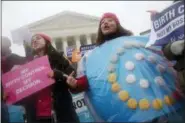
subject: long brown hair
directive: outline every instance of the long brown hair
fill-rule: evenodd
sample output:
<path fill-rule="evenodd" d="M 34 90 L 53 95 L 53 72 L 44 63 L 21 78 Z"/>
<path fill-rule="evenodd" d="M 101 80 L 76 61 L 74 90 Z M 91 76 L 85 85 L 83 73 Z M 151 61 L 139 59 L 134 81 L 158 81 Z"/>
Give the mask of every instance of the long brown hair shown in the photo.
<path fill-rule="evenodd" d="M 57 53 L 56 52 L 58 53 L 55 49 L 50 42 L 51 41 L 48 41 L 44 39 L 46 43 L 45 47 L 44 48 L 44 55 L 51 55 L 52 51 L 53 52 Z M 36 55 L 36 51 L 32 50 L 32 54 L 35 55 Z"/>
<path fill-rule="evenodd" d="M 125 36 L 130 36 L 134 34 L 131 32 L 131 31 L 124 28 L 118 23 L 117 26 L 117 31 L 115 33 L 116 37 Z M 105 41 L 105 35 L 103 35 L 103 34 L 100 27 L 101 23 L 99 25 L 98 34 L 96 42 L 97 45 L 100 45 L 104 43 Z"/>

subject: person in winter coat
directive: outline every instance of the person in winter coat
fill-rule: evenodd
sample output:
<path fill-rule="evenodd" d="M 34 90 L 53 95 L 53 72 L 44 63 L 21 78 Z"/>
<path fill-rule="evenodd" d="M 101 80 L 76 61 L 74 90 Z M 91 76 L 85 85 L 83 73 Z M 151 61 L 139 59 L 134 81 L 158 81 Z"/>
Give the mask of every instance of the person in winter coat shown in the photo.
<path fill-rule="evenodd" d="M 171 42 L 165 45 L 162 49 L 163 52 L 166 58 L 171 61 L 176 61 L 176 63 L 174 67 L 174 68 L 177 72 L 177 73 L 179 80 L 179 84 L 181 88 L 184 95 L 185 97 L 185 44 L 184 46 L 185 40 L 178 40 L 180 41 L 172 42 Z M 172 2 L 178 2 L 183 0 L 175 0 Z"/>
<path fill-rule="evenodd" d="M 123 36 L 131 36 L 132 34 L 132 32 L 123 28 L 120 24 L 119 20 L 118 19 L 115 14 L 111 13 L 105 13 L 102 17 L 100 21 L 100 23 L 98 33 L 97 42 L 97 46 L 101 47 L 105 42 L 110 40 L 113 39 Z M 72 86 L 74 87 L 73 90 L 74 94 L 76 92 L 88 91 L 89 87 L 85 67 L 86 58 L 88 58 L 88 54 L 85 54 L 84 58 L 79 62 L 77 72 L 77 78 L 75 78 L 72 76 L 68 76 L 67 79 L 67 83 Z M 154 122 L 159 122 L 168 120 L 166 116 L 162 116 L 158 117 L 149 122 L 153 123 Z M 97 120 L 102 120 L 101 118 Z M 175 99 L 177 98 L 176 96 Z"/>
<path fill-rule="evenodd" d="M 162 50 L 164 55 L 168 60 L 172 61 L 176 61 L 176 65 L 175 63 L 174 68 L 177 72 L 177 73 L 179 80 L 179 86 L 180 86 L 184 96 L 185 94 L 185 68 L 184 70 L 185 66 L 185 47 L 184 42 L 185 42 L 184 40 L 180 40 L 175 42 L 170 42 L 162 47 Z M 148 13 L 149 11 L 151 15 L 150 16 L 152 19 L 152 15 L 153 16 L 158 13 L 157 11 L 153 10 L 149 10 Z M 174 2 L 178 2 L 181 0 L 174 0 Z"/>
<path fill-rule="evenodd" d="M 2 36 L 1 45 L 2 43 L 2 49 L 1 51 L 2 55 L 1 64 L 1 70 L 2 74 L 6 73 L 10 71 L 14 70 L 18 67 L 19 67 L 29 61 L 30 60 L 26 58 L 28 57 L 23 57 L 13 53 L 12 52 L 10 48 L 11 46 L 11 42 L 9 38 L 4 36 Z M 34 116 L 33 109 L 35 109 L 34 106 L 33 101 L 34 103 L 34 99 L 33 97 L 29 97 L 17 102 L 15 105 L 20 105 L 24 106 L 24 107 L 26 111 L 26 118 L 28 122 L 32 122 L 33 116 Z M 8 98 L 8 94 L 4 94 L 6 95 L 6 97 L 5 99 L 4 97 L 4 102 L 6 102 L 6 98 L 7 98 Z M 1 90 L 2 92 L 3 95 L 3 86 Z M 4 114 L 3 112 L 2 114 Z"/>
<path fill-rule="evenodd" d="M 52 71 L 47 75 L 55 80 L 55 83 L 51 86 L 37 93 L 36 109 L 37 111 L 36 112 L 37 116 L 42 116 L 50 114 L 51 116 L 51 111 L 53 108 L 54 112 L 55 110 L 57 123 L 68 122 L 79 122 L 79 120 L 72 103 L 72 97 L 69 91 L 73 89 L 73 86 L 71 86 L 66 82 L 66 78 L 69 74 L 69 76 L 73 76 L 74 74 L 74 70 L 67 59 L 62 55 L 58 52 L 55 49 L 51 44 L 51 38 L 45 34 L 40 33 L 36 33 L 38 34 L 33 35 L 31 44 L 35 58 L 41 57 L 47 55 L 49 59 L 49 62 L 53 71 Z"/>
<path fill-rule="evenodd" d="M 24 64 L 25 62 L 26 64 L 26 58 L 13 53 L 12 52 L 10 48 L 11 46 L 11 42 L 8 38 L 3 36 L 1 41 L 2 45 L 2 58 L 1 62 L 2 68 L 1 68 L 3 73 L 5 73 L 11 70 L 12 70 L 12 68 L 14 69 L 20 65 Z"/>
<path fill-rule="evenodd" d="M 1 71 L 2 73 L 0 74 L 3 74 L 12 70 L 16 69 L 16 67 L 20 65 L 25 63 L 25 61 L 26 61 L 24 57 L 19 56 L 13 53 L 12 53 L 10 48 L 11 46 L 11 42 L 9 38 L 4 36 L 2 36 L 1 45 L 3 46 L 1 46 L 2 48 L 1 53 L 2 57 L 1 62 Z M 2 99 L 1 97 L 2 105 L 2 122 L 4 123 L 9 122 L 9 117 L 8 108 L 6 104 L 6 98 L 8 98 L 8 94 L 4 93 L 3 87 L 1 84 L 1 93 Z"/>

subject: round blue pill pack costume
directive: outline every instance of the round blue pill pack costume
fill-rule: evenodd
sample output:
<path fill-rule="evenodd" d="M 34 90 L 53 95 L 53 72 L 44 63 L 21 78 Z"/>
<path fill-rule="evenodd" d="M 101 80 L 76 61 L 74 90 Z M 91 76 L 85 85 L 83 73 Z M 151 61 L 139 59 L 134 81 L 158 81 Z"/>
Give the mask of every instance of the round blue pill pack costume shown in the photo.
<path fill-rule="evenodd" d="M 175 99 L 173 93 L 178 91 L 176 84 L 176 79 L 174 74 L 173 69 L 168 67 L 167 60 L 159 55 L 145 48 L 145 43 L 147 42 L 148 38 L 132 36 L 133 37 L 120 37 L 106 42 L 100 46 L 96 47 L 88 56 L 83 64 L 85 71 L 89 84 L 89 89 L 86 93 L 86 97 L 85 98 L 91 113 L 96 114 L 96 118 L 99 117 L 102 121 L 111 122 L 139 122 L 150 121 L 154 119 L 169 113 L 178 111 L 183 106 L 183 102 Z"/>

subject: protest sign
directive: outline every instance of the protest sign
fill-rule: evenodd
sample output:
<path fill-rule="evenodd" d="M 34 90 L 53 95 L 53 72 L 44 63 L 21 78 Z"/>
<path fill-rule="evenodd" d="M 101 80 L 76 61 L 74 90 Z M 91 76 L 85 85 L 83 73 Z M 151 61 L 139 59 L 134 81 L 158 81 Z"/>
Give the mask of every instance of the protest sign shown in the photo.
<path fill-rule="evenodd" d="M 84 45 L 80 47 L 80 51 L 82 56 L 88 51 L 94 49 L 96 46 L 96 44 L 91 44 L 89 45 Z"/>
<path fill-rule="evenodd" d="M 174 42 L 175 41 L 184 39 L 184 5 L 183 1 L 178 1 L 180 2 L 176 2 L 161 12 L 156 14 L 152 16 L 152 26 L 151 30 L 150 39 L 146 46 L 146 47 L 151 46 L 151 45 L 162 46 L 170 42 Z"/>
<path fill-rule="evenodd" d="M 76 46 L 70 46 L 66 48 L 67 57 L 69 58 L 73 56 L 72 55 L 73 52 L 76 48 Z"/>
<path fill-rule="evenodd" d="M 73 105 L 77 113 L 81 112 L 85 110 L 87 110 L 87 108 L 85 104 L 83 93 L 75 95 L 73 95 Z"/>
<path fill-rule="evenodd" d="M 5 93 L 7 93 L 8 96 L 7 103 L 10 104 L 14 103 L 24 98 L 41 90 L 49 86 L 54 83 L 54 80 L 50 78 L 48 78 L 48 73 L 51 72 L 50 64 L 49 63 L 48 58 L 47 56 L 43 56 L 43 57 L 35 59 L 35 60 L 24 65 L 14 70 L 7 73 L 3 74 L 2 79 L 2 83 Z"/>
<path fill-rule="evenodd" d="M 76 94 L 74 95 L 73 93 L 73 105 L 80 120 L 80 122 L 93 122 L 94 121 L 93 118 L 88 109 L 84 99 L 84 93 L 79 93 L 81 94 Z"/>
<path fill-rule="evenodd" d="M 15 44 L 17 44 L 22 45 L 24 41 L 25 42 L 27 42 L 25 43 L 30 44 L 31 40 L 32 34 L 27 27 L 21 27 L 21 28 L 11 31 L 12 39 Z"/>

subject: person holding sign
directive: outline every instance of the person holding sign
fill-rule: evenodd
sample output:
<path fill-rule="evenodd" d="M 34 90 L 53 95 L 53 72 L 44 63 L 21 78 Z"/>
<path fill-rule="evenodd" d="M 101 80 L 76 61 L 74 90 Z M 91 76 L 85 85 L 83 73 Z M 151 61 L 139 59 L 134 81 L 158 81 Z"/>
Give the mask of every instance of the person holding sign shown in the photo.
<path fill-rule="evenodd" d="M 10 48 L 11 46 L 11 42 L 9 38 L 4 36 L 2 36 L 1 45 L 2 43 L 2 53 L 1 66 L 1 70 L 2 74 L 4 74 L 10 71 L 12 71 L 16 69 L 27 62 L 28 61 L 27 58 L 23 57 L 13 53 L 12 52 Z M 31 101 L 27 101 L 27 99 L 25 99 L 23 100 L 18 102 L 14 105 L 9 105 L 8 108 L 16 107 L 20 107 L 19 105 L 23 106 L 26 110 L 27 113 L 26 114 L 28 119 L 26 119 L 30 121 L 30 116 L 32 115 L 32 111 L 31 113 L 29 109 L 31 104 L 32 107 L 34 105 L 30 103 L 32 102 Z M 1 86 L 1 91 L 2 97 L 4 97 L 3 101 L 2 101 L 3 106 L 1 107 L 7 106 L 4 104 L 3 103 L 6 103 L 7 98 L 9 98 L 9 93 L 5 93 L 3 92 L 4 90 L 3 86 Z M 12 121 L 16 119 L 12 119 L 10 118 L 17 114 L 15 113 L 11 113 L 13 114 L 9 114 L 8 119 L 9 117 L 11 122 Z M 2 113 L 2 115 L 4 119 L 4 115 L 8 115 L 6 113 Z M 23 116 L 24 115 L 20 116 L 23 120 Z M 18 117 L 17 116 L 17 120 L 19 120 L 20 121 Z M 6 108 L 1 109 L 3 110 Z M 4 122 L 6 121 L 1 121 Z M 11 110 L 10 108 L 9 110 Z"/>
<path fill-rule="evenodd" d="M 185 50 L 184 52 L 185 47 L 184 43 L 185 43 L 184 39 L 180 40 L 178 40 L 173 42 L 166 40 L 169 42 L 163 45 L 162 46 L 162 50 L 164 55 L 168 60 L 172 61 L 176 61 L 176 64 L 174 65 L 174 69 L 177 71 L 179 80 L 179 84 L 183 92 L 184 95 L 185 93 L 185 68 L 184 70 L 185 64 Z M 150 10 L 146 12 L 150 12 L 150 17 L 152 21 L 152 17 L 153 17 L 158 14 L 161 13 L 154 10 Z M 178 10 L 183 12 L 184 14 L 184 5 L 181 5 Z M 174 0 L 174 3 L 179 3 L 182 1 L 180 0 Z M 177 33 L 176 35 L 180 35 L 180 32 L 179 34 Z M 183 19 L 184 21 L 184 18 Z"/>
<path fill-rule="evenodd" d="M 180 40 L 172 43 L 169 43 L 163 47 L 163 52 L 167 59 L 168 59 L 172 61 L 173 60 L 177 61 L 174 67 L 177 72 L 178 72 L 178 76 L 180 81 L 179 82 L 183 92 L 185 95 L 185 44 L 184 46 L 185 41 L 184 40 Z"/>
<path fill-rule="evenodd" d="M 148 122 L 153 123 L 171 121 L 170 117 L 172 117 L 179 122 L 184 122 L 182 113 L 177 112 L 180 110 L 184 110 L 184 99 L 179 93 L 179 89 L 176 85 L 176 78 L 172 68 L 171 68 L 166 64 L 168 61 L 160 55 L 157 54 L 145 47 L 145 43 L 142 42 L 148 42 L 148 38 L 144 38 L 139 36 L 131 36 L 133 33 L 122 28 L 116 15 L 112 13 L 105 13 L 100 20 L 97 42 L 97 47 L 83 56 L 78 65 L 76 80 L 73 76 L 68 76 L 67 83 L 73 87 L 75 92 L 85 91 L 85 100 L 90 111 L 96 122 Z"/>
<path fill-rule="evenodd" d="M 51 44 L 51 38 L 45 34 L 41 33 L 39 33 L 32 36 L 31 47 L 32 45 L 33 52 L 35 59 L 46 55 L 48 56 L 51 67 L 53 71 L 52 70 L 49 74 L 48 72 L 48 77 L 52 78 L 55 80 L 55 84 L 37 93 L 36 106 L 36 113 L 37 117 L 43 117 L 47 116 L 47 117 L 51 116 L 51 114 L 52 106 L 56 113 L 56 117 L 57 123 L 68 122 L 79 122 L 79 120 L 73 106 L 71 94 L 69 92 L 73 87 L 74 86 L 69 86 L 66 82 L 66 78 L 69 74 L 69 76 L 74 76 L 74 70 L 67 59 L 64 56 L 57 52 Z M 40 119 L 39 122 L 43 121 L 45 119 Z M 47 122 L 51 122 L 50 118 L 49 120 L 48 118 Z"/>
<path fill-rule="evenodd" d="M 185 47 L 184 43 L 185 45 L 185 40 L 177 40 L 179 41 L 171 42 L 167 43 L 164 47 L 163 45 L 163 52 L 167 59 L 171 60 L 169 61 L 175 60 L 176 62 L 175 66 L 174 67 L 177 72 L 178 72 L 179 82 L 181 87 L 184 94 L 185 96 Z M 178 2 L 181 0 L 176 0 L 173 2 Z M 183 8 L 183 12 L 184 14 L 184 10 Z"/>

